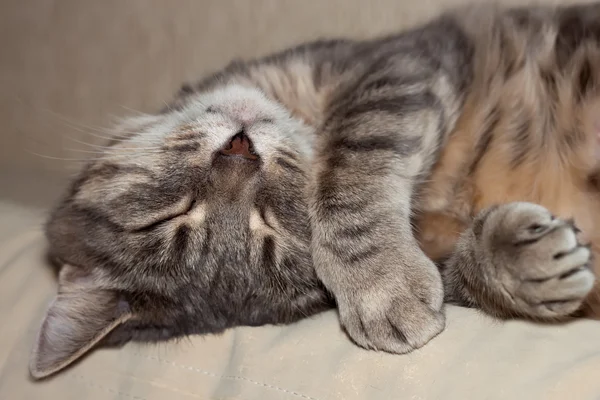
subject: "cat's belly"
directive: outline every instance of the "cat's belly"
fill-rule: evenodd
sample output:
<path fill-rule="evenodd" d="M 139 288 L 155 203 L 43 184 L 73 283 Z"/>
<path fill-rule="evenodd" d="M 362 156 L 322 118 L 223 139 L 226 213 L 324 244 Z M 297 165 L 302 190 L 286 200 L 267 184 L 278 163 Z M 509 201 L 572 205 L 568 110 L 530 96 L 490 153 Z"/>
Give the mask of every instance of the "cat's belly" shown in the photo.
<path fill-rule="evenodd" d="M 451 196 L 439 200 L 435 197 L 440 192 L 426 191 L 422 198 L 424 207 L 415 220 L 415 234 L 423 251 L 431 258 L 436 261 L 444 260 L 451 254 L 460 235 L 468 226 L 478 212 L 490 206 L 516 201 L 525 201 L 540 204 L 559 217 L 567 219 L 572 218 L 580 230 L 580 242 L 590 244 L 596 261 L 593 266 L 597 276 L 600 276 L 600 212 L 600 196 L 587 187 L 588 183 L 564 169 L 559 171 L 553 170 L 549 165 L 540 165 L 528 171 L 521 169 L 513 172 L 488 164 L 468 179 L 460 182 L 455 182 Z M 590 296 L 585 313 L 589 317 L 600 319 L 600 282 Z M 435 187 L 436 181 L 432 179 L 430 186 Z M 424 208 L 431 205 L 444 207 L 437 207 Z M 445 186 L 445 182 L 440 182 L 441 187 Z"/>
<path fill-rule="evenodd" d="M 445 259 L 453 250 L 457 239 L 479 211 L 493 205 L 516 201 L 525 201 L 540 204 L 559 217 L 572 218 L 581 230 L 581 241 L 590 243 L 596 261 L 594 267 L 596 275 L 600 277 L 600 139 L 600 95 L 590 79 L 579 79 L 587 76 L 586 65 L 595 65 L 600 48 L 583 49 L 566 73 L 554 65 L 549 65 L 542 53 L 527 53 L 527 64 L 536 68 L 521 68 L 502 75 L 507 53 L 493 62 L 486 58 L 490 53 L 484 49 L 481 53 L 487 67 L 479 69 L 470 93 L 432 171 L 418 194 L 417 215 L 415 222 L 415 233 L 424 252 L 435 260 Z M 600 288 L 593 293 L 590 303 L 596 303 L 595 314 L 600 316 Z M 599 77 L 597 70 L 593 70 L 594 80 Z"/>

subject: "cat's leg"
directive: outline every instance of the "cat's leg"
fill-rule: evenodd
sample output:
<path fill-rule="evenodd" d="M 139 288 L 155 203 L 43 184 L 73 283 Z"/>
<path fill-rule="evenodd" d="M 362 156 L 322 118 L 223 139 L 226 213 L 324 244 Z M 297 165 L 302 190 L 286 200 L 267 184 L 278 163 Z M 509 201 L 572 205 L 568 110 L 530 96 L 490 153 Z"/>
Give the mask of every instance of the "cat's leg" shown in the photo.
<path fill-rule="evenodd" d="M 405 353 L 422 346 L 444 329 L 445 320 L 443 312 L 443 288 L 440 274 L 435 264 L 423 253 L 412 233 L 410 221 L 412 195 L 419 177 L 428 168 L 442 133 L 443 115 L 441 103 L 430 92 L 405 94 L 397 98 L 366 102 L 358 100 L 339 109 L 324 126 L 320 142 L 312 199 L 313 249 L 314 261 L 319 277 L 335 297 L 342 325 L 353 340 L 363 347 L 398 353 Z"/>
<path fill-rule="evenodd" d="M 589 248 L 578 241 L 577 235 L 578 231 L 572 222 L 555 217 L 544 207 L 531 203 L 515 202 L 483 210 L 476 218 L 472 226 L 463 233 L 452 256 L 445 265 L 442 272 L 447 301 L 479 308 L 492 315 L 503 318 L 518 317 L 537 320 L 559 320 L 569 316 L 579 310 L 594 284 L 595 277 L 590 267 L 591 254 Z"/>

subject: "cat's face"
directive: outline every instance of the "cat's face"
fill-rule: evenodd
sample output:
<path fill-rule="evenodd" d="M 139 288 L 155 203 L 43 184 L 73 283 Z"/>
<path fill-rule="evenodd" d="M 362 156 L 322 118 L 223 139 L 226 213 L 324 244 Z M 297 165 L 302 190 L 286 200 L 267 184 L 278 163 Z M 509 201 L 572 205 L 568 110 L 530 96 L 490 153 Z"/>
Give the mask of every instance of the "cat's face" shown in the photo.
<path fill-rule="evenodd" d="M 184 334 L 218 332 L 230 326 L 288 322 L 329 307 L 329 301 L 313 270 L 310 251 L 311 235 L 306 196 L 311 160 L 311 130 L 256 90 L 233 86 L 215 92 L 188 96 L 182 107 L 157 115 L 128 120 L 120 128 L 120 133 L 105 151 L 83 171 L 65 200 L 52 215 L 47 227 L 52 255 L 64 264 L 59 281 L 59 295 L 49 310 L 41 330 L 31 367 L 34 376 L 45 376 L 68 364 L 101 339 L 114 343 L 132 339 L 155 340 Z"/>

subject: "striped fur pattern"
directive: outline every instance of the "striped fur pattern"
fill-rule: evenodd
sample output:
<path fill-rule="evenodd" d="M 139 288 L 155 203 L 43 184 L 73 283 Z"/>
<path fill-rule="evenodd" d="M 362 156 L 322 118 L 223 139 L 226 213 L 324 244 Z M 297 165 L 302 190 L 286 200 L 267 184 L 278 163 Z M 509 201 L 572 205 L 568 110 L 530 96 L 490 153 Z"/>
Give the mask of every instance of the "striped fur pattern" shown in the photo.
<path fill-rule="evenodd" d="M 487 7 L 452 12 L 411 31 L 367 41 L 338 40 L 313 42 L 254 61 L 238 61 L 195 85 L 185 85 L 170 106 L 159 113 L 125 120 L 100 158 L 91 162 L 81 173 L 46 225 L 53 257 L 62 265 L 58 295 L 47 312 L 29 365 L 34 378 L 45 377 L 69 365 L 96 344 L 115 345 L 132 340 L 153 341 L 193 334 L 218 333 L 231 326 L 291 322 L 337 305 L 342 326 L 359 346 L 402 354 L 422 346 L 444 329 L 443 299 L 483 309 L 496 316 L 550 320 L 568 318 L 581 308 L 593 285 L 589 248 L 580 244 L 586 237 L 595 252 L 600 242 L 593 229 L 598 191 L 597 164 L 599 120 L 595 120 L 598 66 L 600 62 L 600 4 L 558 9 L 531 8 L 505 11 Z M 222 155 L 235 138 L 243 137 L 252 157 Z"/>
<path fill-rule="evenodd" d="M 466 20 L 477 19 L 477 23 L 467 22 L 467 27 L 477 39 L 473 81 L 459 118 L 427 182 L 423 186 L 417 205 L 420 211 L 416 223 L 420 245 L 428 255 L 439 262 L 454 252 L 458 238 L 472 223 L 475 216 L 491 206 L 526 201 L 544 206 L 560 219 L 577 222 L 579 241 L 589 245 L 595 256 L 600 250 L 600 231 L 593 229 L 600 224 L 600 214 L 595 211 L 600 205 L 600 196 L 597 178 L 600 165 L 600 105 L 599 101 L 600 29 L 600 5 L 594 3 L 561 9 L 516 9 L 502 14 L 494 13 L 466 15 Z M 490 290 L 483 280 L 496 280 L 480 272 L 487 269 L 479 264 L 461 260 L 462 266 L 450 267 L 452 278 L 446 282 L 447 296 L 461 299 L 461 303 L 481 307 L 491 314 L 500 316 L 561 317 L 580 306 L 581 294 L 573 295 L 574 302 L 560 302 L 559 291 L 553 290 L 548 295 L 556 300 L 549 311 L 541 299 L 529 299 L 530 306 L 540 308 L 541 315 L 512 307 L 506 295 L 497 294 L 488 299 Z M 584 313 L 596 317 L 600 314 L 600 290 L 596 289 L 587 298 Z M 549 257 L 565 252 L 550 239 L 540 252 Z M 567 307 L 557 314 L 551 310 L 561 305 Z M 542 265 L 548 270 L 552 262 L 546 258 Z M 544 221 L 547 213 L 542 212 L 537 216 Z M 480 261 L 487 257 L 487 253 L 477 257 Z M 579 289 L 590 287 L 586 281 Z M 567 231 L 572 229 L 567 223 L 563 226 Z M 522 264 L 511 261 L 513 265 L 520 268 Z M 498 250 L 500 243 L 493 242 Z"/>

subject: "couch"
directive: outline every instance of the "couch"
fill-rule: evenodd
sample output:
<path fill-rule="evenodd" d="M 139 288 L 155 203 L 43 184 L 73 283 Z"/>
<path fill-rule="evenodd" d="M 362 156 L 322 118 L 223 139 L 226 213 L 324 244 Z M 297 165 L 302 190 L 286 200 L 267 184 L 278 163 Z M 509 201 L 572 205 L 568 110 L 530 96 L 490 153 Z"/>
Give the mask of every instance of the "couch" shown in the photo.
<path fill-rule="evenodd" d="M 93 156 L 90 145 L 102 144 L 103 128 L 109 125 L 113 117 L 137 111 L 159 110 L 183 81 L 192 81 L 236 57 L 251 57 L 316 37 L 346 36 L 365 37 L 412 26 L 464 0 L 240 0 L 5 0 L 0 3 L 0 119 L 3 128 L 0 138 L 0 400 L 61 400 L 129 399 L 136 400 L 231 399 L 251 400 L 424 399 L 600 399 L 600 322 L 582 320 L 567 324 L 547 326 L 518 321 L 498 322 L 474 310 L 448 306 L 447 329 L 422 349 L 403 356 L 363 350 L 353 345 L 340 329 L 334 310 L 288 326 L 240 327 L 215 336 L 195 336 L 177 342 L 154 345 L 129 344 L 120 349 L 99 349 L 54 378 L 36 383 L 29 378 L 27 367 L 30 347 L 43 314 L 56 289 L 55 277 L 46 259 L 42 225 L 46 213 L 82 160 Z"/>

